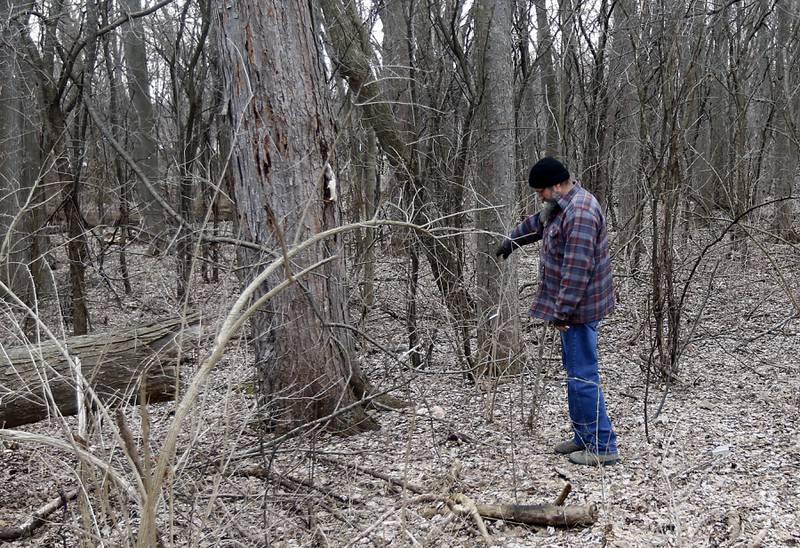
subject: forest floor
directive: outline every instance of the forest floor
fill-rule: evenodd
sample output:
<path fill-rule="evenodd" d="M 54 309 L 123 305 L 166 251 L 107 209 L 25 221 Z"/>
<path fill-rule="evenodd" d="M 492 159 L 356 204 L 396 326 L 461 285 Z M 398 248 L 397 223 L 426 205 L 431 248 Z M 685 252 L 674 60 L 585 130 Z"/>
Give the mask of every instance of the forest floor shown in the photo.
<path fill-rule="evenodd" d="M 543 327 L 525 318 L 526 366 L 520 376 L 472 385 L 463 382 L 439 301 L 426 279 L 419 296 L 422 339 L 433 344 L 430 362 L 419 372 L 400 366 L 394 358 L 362 341 L 357 357 L 377 389 L 400 385 L 393 394 L 414 404 L 401 411 L 375 412 L 382 429 L 341 439 L 319 430 L 273 446 L 257 426 L 251 358 L 245 334 L 233 342 L 206 386 L 179 438 L 178 456 L 159 510 L 160 535 L 166 546 L 481 546 L 483 542 L 472 519 L 448 515 L 434 504 L 414 502 L 415 493 L 393 487 L 374 472 L 410 482 L 439 494 L 455 459 L 463 466 L 454 488 L 479 503 L 552 503 L 567 481 L 573 486 L 565 504 L 596 504 L 600 514 L 594 526 L 568 529 L 486 522 L 495 546 L 791 546 L 800 544 L 800 328 L 794 304 L 799 297 L 800 255 L 794 247 L 771 243 L 769 262 L 757 247 L 707 259 L 688 299 L 683 334 L 692 336 L 684 349 L 677 381 L 672 384 L 657 415 L 666 386 L 647 382 L 643 369 L 649 350 L 649 327 L 645 324 L 648 278 L 617 276 L 618 310 L 600 326 L 601 371 L 608 410 L 618 435 L 621 463 L 603 468 L 578 467 L 552 452 L 554 443 L 569 436 L 564 377 L 552 331 L 541 340 Z M 43 446 L 4 442 L 0 448 L 0 528 L 18 524 L 53 497 L 78 485 L 75 455 Z M 173 315 L 174 270 L 165 259 L 131 256 L 134 293 L 117 301 L 97 272 L 90 273 L 93 322 L 96 332 Z M 93 492 L 93 509 L 84 523 L 76 502 L 49 516 L 49 522 L 12 546 L 74 546 L 80 537 L 95 545 L 128 546 L 139 520 L 136 508 L 113 490 L 105 499 Z M 371 337 L 400 356 L 404 349 L 404 261 L 385 256 L 378 269 L 378 303 L 362 324 Z M 223 314 L 237 290 L 231 275 L 218 284 L 197 284 L 194 300 L 212 324 Z M 175 404 L 150 405 L 150 445 L 156 455 L 172 419 Z M 59 438 L 67 434 L 55 421 L 29 425 L 22 430 Z M 95 453 L 113 455 L 113 465 L 128 475 L 104 428 Z M 536 271 L 536 248 L 521 254 L 520 277 L 531 279 Z M 521 283 L 520 314 L 524 314 L 535 286 Z M 127 412 L 132 426 L 141 424 L 137 410 Z M 270 469 L 267 479 L 254 472 Z M 528 428 L 536 393 L 536 411 Z"/>

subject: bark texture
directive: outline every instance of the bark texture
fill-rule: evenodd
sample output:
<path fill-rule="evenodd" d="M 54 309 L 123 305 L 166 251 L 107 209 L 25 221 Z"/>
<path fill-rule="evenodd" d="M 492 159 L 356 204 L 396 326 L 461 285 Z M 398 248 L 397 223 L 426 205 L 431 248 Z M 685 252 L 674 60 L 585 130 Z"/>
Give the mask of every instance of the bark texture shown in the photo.
<path fill-rule="evenodd" d="M 308 3 L 250 0 L 228 2 L 219 12 L 222 24 L 220 45 L 234 128 L 239 127 L 232 165 L 240 231 L 245 239 L 275 250 L 279 255 L 291 245 L 340 223 L 338 190 L 333 169 L 333 122 L 323 87 L 324 80 L 321 55 Z M 367 391 L 366 383 L 358 366 L 350 360 L 351 344 L 349 332 L 330 325 L 347 323 L 343 262 L 339 257 L 302 282 L 295 283 L 269 301 L 251 321 L 257 366 L 261 379 L 263 400 L 273 425 L 280 431 L 333 413 L 338 409 L 353 403 Z M 333 238 L 298 256 L 264 285 L 263 293 L 301 269 L 332 256 L 340 257 L 341 241 Z M 348 433 L 377 426 L 358 406 L 329 423 L 331 429 Z M 265 257 L 243 251 L 239 258 L 253 275 Z"/>
<path fill-rule="evenodd" d="M 150 96 L 150 79 L 147 63 L 147 52 L 143 26 L 140 20 L 136 19 L 130 22 L 124 34 L 124 48 L 131 105 L 133 109 L 132 126 L 132 134 L 134 145 L 133 157 L 149 180 L 155 184 L 159 179 L 160 174 L 154 109 Z M 143 218 L 147 229 L 153 239 L 154 251 L 160 250 L 165 243 L 166 220 L 165 215 L 143 182 L 136 178 L 135 188 Z M 141 11 L 141 0 L 125 0 L 127 9 L 131 12 Z"/>
<path fill-rule="evenodd" d="M 530 525 L 568 527 L 585 526 L 594 524 L 597 520 L 598 512 L 596 505 L 559 506 L 552 504 L 524 505 L 520 504 L 498 504 L 494 505 L 482 504 L 476 504 L 477 510 L 482 517 L 489 519 L 497 519 Z"/>
<path fill-rule="evenodd" d="M 478 173 L 474 184 L 476 200 L 476 224 L 480 231 L 477 238 L 476 273 L 477 278 L 476 297 L 478 346 L 481 371 L 498 374 L 508 371 L 519 351 L 518 329 L 516 265 L 512 261 L 501 261 L 493 253 L 503 234 L 510 232 L 504 224 L 512 219 L 515 193 L 514 176 L 514 145 L 513 78 L 511 32 L 512 6 L 509 0 L 496 1 L 481 0 L 476 3 L 476 36 L 478 48 L 477 83 L 481 99 L 478 109 L 479 139 Z"/>
<path fill-rule="evenodd" d="M 136 400 L 140 383 L 144 383 L 148 403 L 172 400 L 175 394 L 177 379 L 177 358 L 187 353 L 199 335 L 198 318 L 187 319 L 178 318 L 145 326 L 120 330 L 112 333 L 87 335 L 69 338 L 64 343 L 69 355 L 80 360 L 82 375 L 96 392 L 101 401 L 112 404 Z M 52 415 L 54 406 L 63 416 L 74 415 L 78 409 L 76 397 L 76 374 L 57 345 L 51 341 L 35 345 L 6 349 L 0 352 L 0 426 L 10 428 L 39 421 Z"/>

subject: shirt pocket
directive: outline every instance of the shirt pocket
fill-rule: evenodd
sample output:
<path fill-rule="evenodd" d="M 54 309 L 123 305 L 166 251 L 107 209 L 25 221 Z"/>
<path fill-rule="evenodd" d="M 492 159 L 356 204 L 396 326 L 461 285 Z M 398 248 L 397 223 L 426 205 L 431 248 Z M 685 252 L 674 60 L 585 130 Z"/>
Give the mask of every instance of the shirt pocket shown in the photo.
<path fill-rule="evenodd" d="M 543 239 L 543 250 L 547 256 L 558 259 L 560 259 L 563 254 L 561 247 L 561 228 L 560 223 L 555 222 L 546 227 Z"/>

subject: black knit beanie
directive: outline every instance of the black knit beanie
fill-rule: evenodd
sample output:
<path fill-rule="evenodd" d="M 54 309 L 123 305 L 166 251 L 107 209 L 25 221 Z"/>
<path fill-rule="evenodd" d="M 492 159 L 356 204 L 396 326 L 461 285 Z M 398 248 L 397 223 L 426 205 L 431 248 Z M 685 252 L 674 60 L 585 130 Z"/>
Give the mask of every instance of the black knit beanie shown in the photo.
<path fill-rule="evenodd" d="M 548 156 L 543 158 L 533 165 L 529 173 L 529 185 L 535 189 L 542 189 L 550 187 L 563 182 L 570 178 L 570 174 L 564 165 L 556 159 Z"/>

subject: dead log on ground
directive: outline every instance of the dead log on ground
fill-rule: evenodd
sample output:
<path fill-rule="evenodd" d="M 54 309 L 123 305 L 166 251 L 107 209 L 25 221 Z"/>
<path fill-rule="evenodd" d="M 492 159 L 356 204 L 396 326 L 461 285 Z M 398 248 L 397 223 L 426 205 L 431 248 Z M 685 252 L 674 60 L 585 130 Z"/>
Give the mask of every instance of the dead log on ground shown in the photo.
<path fill-rule="evenodd" d="M 168 401 L 174 398 L 178 379 L 177 358 L 188 352 L 196 343 L 200 335 L 199 316 L 194 315 L 187 319 L 177 318 L 148 325 L 118 330 L 110 333 L 94 334 L 68 338 L 64 343 L 70 355 L 79 358 L 82 375 L 104 403 L 112 405 L 123 402 L 136 402 L 140 384 L 144 383 L 146 403 Z M 39 421 L 51 415 L 55 406 L 62 415 L 75 415 L 78 409 L 76 394 L 76 376 L 68 361 L 54 342 L 48 341 L 40 344 L 8 349 L 0 348 L 0 427 L 9 428 Z"/>
<path fill-rule="evenodd" d="M 538 504 L 534 505 L 512 504 L 476 504 L 477 509 L 481 516 L 487 519 L 497 519 L 529 525 L 564 527 L 571 527 L 591 525 L 597 521 L 598 512 L 595 504 L 583 505 L 557 506 L 553 504 Z"/>

